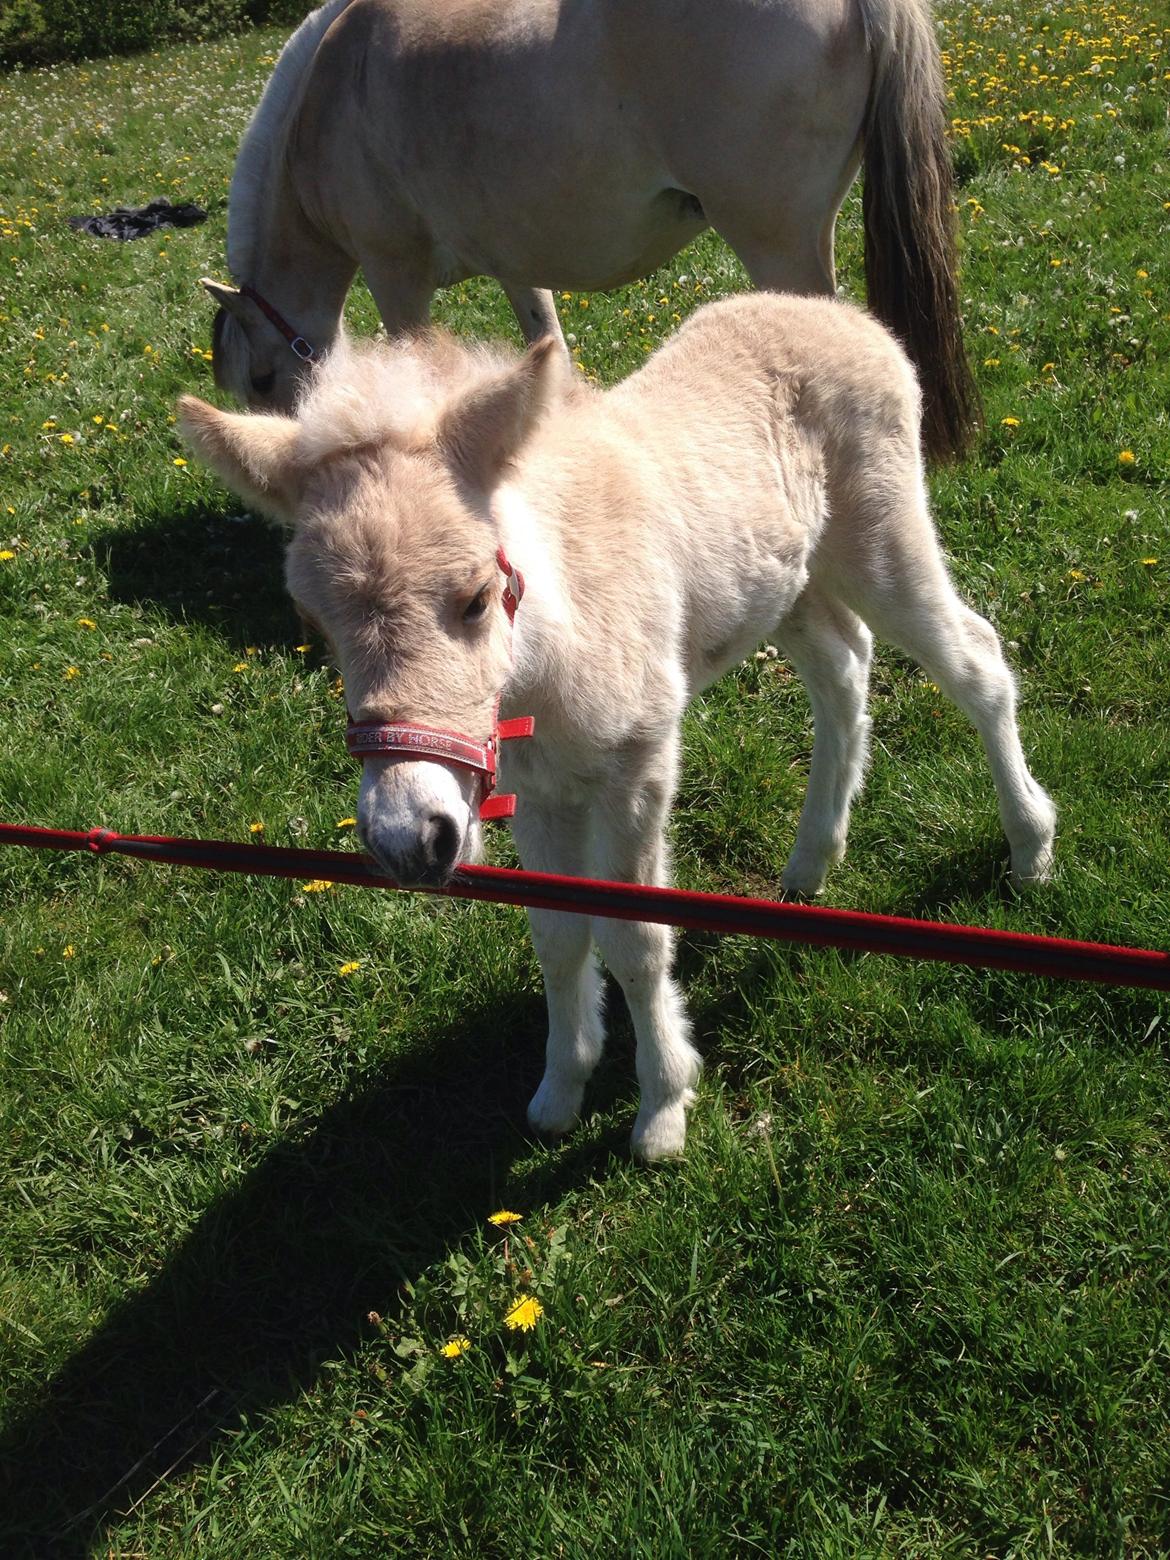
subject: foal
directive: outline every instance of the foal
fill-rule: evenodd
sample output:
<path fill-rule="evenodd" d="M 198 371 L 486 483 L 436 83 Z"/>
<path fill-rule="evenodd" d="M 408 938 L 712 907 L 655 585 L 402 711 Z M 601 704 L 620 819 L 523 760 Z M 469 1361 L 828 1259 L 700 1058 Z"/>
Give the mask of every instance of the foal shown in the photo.
<path fill-rule="evenodd" d="M 678 776 L 680 719 L 689 699 L 771 634 L 791 659 L 811 696 L 815 731 L 808 790 L 782 884 L 789 894 L 815 895 L 845 848 L 848 814 L 867 760 L 870 629 L 910 654 L 973 721 L 985 745 L 1017 882 L 1042 881 L 1050 870 L 1056 812 L 1028 770 L 1016 729 L 1014 684 L 994 630 L 955 595 L 928 511 L 919 444 L 919 397 L 912 369 L 891 336 L 861 312 L 838 302 L 757 293 L 704 307 L 633 376 L 606 393 L 581 385 L 546 341 L 516 358 L 433 334 L 332 355 L 293 418 L 226 414 L 190 397 L 180 404 L 185 434 L 198 453 L 241 495 L 292 527 L 287 582 L 301 612 L 327 636 L 343 674 L 351 713 L 351 751 L 365 753 L 357 813 L 362 844 L 401 883 L 442 882 L 478 850 L 483 776 L 465 755 L 494 747 L 497 714 L 535 716 L 535 738 L 507 751 L 507 776 L 520 795 L 514 833 L 525 868 L 658 884 L 669 876 L 665 827 Z M 602 1047 L 601 986 L 592 940 L 623 989 L 635 1027 L 641 1100 L 632 1146 L 646 1160 L 681 1153 L 698 1067 L 665 928 L 533 910 L 529 915 L 550 1009 L 546 1074 L 528 1110 L 532 1127 L 548 1134 L 571 1129 Z"/>

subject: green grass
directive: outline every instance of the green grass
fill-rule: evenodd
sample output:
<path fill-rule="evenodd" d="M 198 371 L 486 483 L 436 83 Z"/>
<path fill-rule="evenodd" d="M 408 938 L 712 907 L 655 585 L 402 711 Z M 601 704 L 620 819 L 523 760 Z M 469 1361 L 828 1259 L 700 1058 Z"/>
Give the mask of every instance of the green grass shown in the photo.
<path fill-rule="evenodd" d="M 81 1556 L 631 1556 L 1160 1555 L 1170 1551 L 1170 1076 L 1164 996 L 687 934 L 678 954 L 707 1065 L 684 1163 L 653 1172 L 631 1166 L 632 1038 L 620 1005 L 582 1129 L 555 1149 L 528 1140 L 522 1111 L 540 1073 L 544 1023 L 539 976 L 519 911 L 11 850 L 0 858 L 0 1553 Z M 1062 809 L 1056 882 L 1023 900 L 1007 888 L 991 787 L 971 732 L 913 666 L 883 653 L 874 672 L 874 761 L 831 904 L 1166 948 L 1170 867 L 1170 316 L 1165 236 L 1170 197 L 1163 20 L 1147 2 L 1125 13 L 1070 4 L 1009 16 L 952 6 L 943 29 L 955 120 L 968 341 L 989 414 L 978 453 L 931 480 L 938 519 L 964 592 L 998 625 L 1020 674 L 1027 751 Z M 300 639 L 280 582 L 280 540 L 183 458 L 170 416 L 178 392 L 209 391 L 209 312 L 195 278 L 222 272 L 226 187 L 237 140 L 281 39 L 259 36 L 7 78 L 0 99 L 0 559 L 0 818 L 36 824 L 219 836 L 330 847 L 347 839 L 355 792 L 333 672 Z M 674 837 L 681 882 L 772 895 L 800 806 L 811 736 L 804 697 L 783 661 L 751 660 L 691 712 Z M 735 261 L 709 237 L 641 287 L 559 301 L 583 371 L 611 383 L 698 303 L 744 282 Z M 163 193 L 207 205 L 207 226 L 122 246 L 74 236 L 63 218 Z M 498 291 L 475 283 L 440 301 L 444 321 L 475 335 L 513 332 Z M 860 291 L 857 197 L 840 226 L 843 280 Z M 544 1308 L 529 1333 L 503 1322 L 523 1294 Z M 374 327 L 368 295 L 349 310 L 355 331 Z M 486 1222 L 501 1207 L 524 1215 L 510 1230 Z"/>

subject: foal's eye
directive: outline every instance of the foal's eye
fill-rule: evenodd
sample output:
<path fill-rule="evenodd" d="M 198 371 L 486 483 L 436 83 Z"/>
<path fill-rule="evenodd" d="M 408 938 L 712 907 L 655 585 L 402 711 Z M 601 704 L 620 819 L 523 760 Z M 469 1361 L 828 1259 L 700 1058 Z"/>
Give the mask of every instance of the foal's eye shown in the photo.
<path fill-rule="evenodd" d="M 264 374 L 252 377 L 251 382 L 252 391 L 259 396 L 266 397 L 270 395 L 274 389 L 276 377 L 275 370 Z"/>
<path fill-rule="evenodd" d="M 489 599 L 489 587 L 484 586 L 464 609 L 463 616 L 463 622 L 470 624 L 475 623 L 483 619 L 488 609 Z"/>

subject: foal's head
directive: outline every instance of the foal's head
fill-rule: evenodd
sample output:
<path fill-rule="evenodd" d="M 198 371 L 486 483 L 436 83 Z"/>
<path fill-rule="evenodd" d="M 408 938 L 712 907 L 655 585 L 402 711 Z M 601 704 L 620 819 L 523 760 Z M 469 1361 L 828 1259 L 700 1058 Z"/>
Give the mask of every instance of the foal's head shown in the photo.
<path fill-rule="evenodd" d="M 518 359 L 466 348 L 440 335 L 332 356 L 294 417 L 226 414 L 190 396 L 179 402 L 183 432 L 195 450 L 239 495 L 293 528 L 286 561 L 286 581 L 302 616 L 326 638 L 342 674 L 350 716 L 354 722 L 406 723 L 454 731 L 483 744 L 493 732 L 496 708 L 511 662 L 511 625 L 505 606 L 489 495 L 562 387 L 562 360 L 552 341 L 540 341 Z M 359 836 L 370 853 L 402 883 L 441 882 L 478 849 L 479 775 L 434 759 L 381 755 L 365 757 L 357 807 Z"/>

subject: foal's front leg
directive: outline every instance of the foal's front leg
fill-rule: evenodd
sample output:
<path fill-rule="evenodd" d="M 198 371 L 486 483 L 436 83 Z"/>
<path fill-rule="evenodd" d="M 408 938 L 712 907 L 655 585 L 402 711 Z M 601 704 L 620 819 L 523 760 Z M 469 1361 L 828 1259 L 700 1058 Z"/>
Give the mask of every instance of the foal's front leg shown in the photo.
<path fill-rule="evenodd" d="M 685 1146 L 686 1118 L 702 1063 L 690 1040 L 690 1026 L 682 996 L 672 976 L 673 934 L 665 926 L 597 918 L 592 927 L 604 961 L 622 987 L 635 1031 L 637 1073 L 642 1097 L 632 1136 L 633 1153 L 648 1161 L 681 1154 Z M 669 876 L 668 852 L 664 832 L 677 776 L 678 744 L 675 737 L 666 749 L 643 752 L 608 786 L 595 811 L 595 866 L 599 877 L 664 886 Z"/>
<path fill-rule="evenodd" d="M 544 1077 L 528 1108 L 529 1123 L 540 1135 L 557 1136 L 573 1129 L 579 1118 L 585 1085 L 599 1060 L 604 1044 L 601 977 L 591 950 L 590 917 L 530 908 L 530 926 L 545 985 L 549 1024 Z M 581 876 L 585 867 L 588 821 L 587 809 L 550 805 L 527 792 L 513 822 L 514 837 L 525 869 Z"/>

